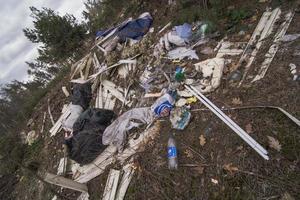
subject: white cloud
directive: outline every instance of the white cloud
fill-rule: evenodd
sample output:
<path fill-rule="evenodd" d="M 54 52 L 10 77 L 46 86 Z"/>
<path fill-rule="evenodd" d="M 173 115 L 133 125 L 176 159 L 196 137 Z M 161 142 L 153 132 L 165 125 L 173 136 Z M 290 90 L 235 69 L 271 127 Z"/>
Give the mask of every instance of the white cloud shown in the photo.
<path fill-rule="evenodd" d="M 81 22 L 81 14 L 84 8 L 84 0 L 60 0 L 62 1 L 54 0 L 11 0 L 9 1 L 1 2 L 0 13 L 1 17 L 0 30 L 0 83 L 6 83 L 15 79 L 20 81 L 28 79 L 27 72 L 27 67 L 24 61 L 31 61 L 37 57 L 37 45 L 31 43 L 24 35 L 22 29 L 26 27 L 32 27 L 32 19 L 30 16 L 29 6 L 33 6 L 39 9 L 43 7 L 50 8 L 56 11 L 61 15 L 63 15 L 67 13 L 72 14 Z"/>

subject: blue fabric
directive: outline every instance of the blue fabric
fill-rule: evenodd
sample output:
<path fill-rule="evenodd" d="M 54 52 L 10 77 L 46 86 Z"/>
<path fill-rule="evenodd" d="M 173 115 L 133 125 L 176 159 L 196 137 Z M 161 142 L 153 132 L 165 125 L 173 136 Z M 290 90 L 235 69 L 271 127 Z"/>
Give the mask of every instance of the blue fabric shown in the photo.
<path fill-rule="evenodd" d="M 192 35 L 192 26 L 189 24 L 187 23 L 183 23 L 185 24 L 179 26 L 175 26 L 175 30 L 178 36 L 179 36 L 185 40 L 188 40 Z"/>
<path fill-rule="evenodd" d="M 149 17 L 143 17 L 145 18 L 140 18 L 129 22 L 120 29 L 119 30 L 117 34 L 123 41 L 127 39 L 125 38 L 130 38 L 136 40 L 138 40 L 142 38 L 148 31 L 151 25 L 152 25 L 153 19 Z"/>
<path fill-rule="evenodd" d="M 135 40 L 138 40 L 142 38 L 148 31 L 152 24 L 153 20 L 151 16 L 149 15 L 147 15 L 147 16 L 130 21 L 119 27 L 116 33 L 116 35 L 120 37 L 121 41 L 125 41 L 127 37 Z M 105 36 L 111 32 L 115 28 L 109 28 L 111 29 L 97 31 L 96 35 L 97 37 L 102 36 L 104 37 Z"/>

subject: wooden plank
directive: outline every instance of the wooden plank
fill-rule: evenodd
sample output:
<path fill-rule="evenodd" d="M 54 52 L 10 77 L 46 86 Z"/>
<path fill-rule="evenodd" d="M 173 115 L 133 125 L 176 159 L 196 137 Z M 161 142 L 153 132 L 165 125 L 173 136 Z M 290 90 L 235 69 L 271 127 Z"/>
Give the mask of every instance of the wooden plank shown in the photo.
<path fill-rule="evenodd" d="M 143 150 L 143 148 L 148 141 L 155 138 L 159 133 L 160 127 L 160 122 L 158 121 L 156 121 L 154 125 L 151 127 L 147 129 L 140 134 L 139 138 L 135 139 L 131 138 L 128 142 L 128 147 L 125 149 L 120 153 L 117 155 L 117 159 L 120 163 L 124 163 L 126 159 L 127 159 L 136 153 Z"/>
<path fill-rule="evenodd" d="M 266 54 L 265 55 L 265 60 L 264 60 L 258 73 L 252 81 L 253 82 L 254 82 L 263 78 L 265 75 L 275 55 L 278 50 L 280 43 L 281 38 L 284 36 L 293 18 L 294 14 L 293 12 L 288 12 L 285 17 L 285 21 L 282 23 L 277 32 L 274 38 L 273 43 Z"/>
<path fill-rule="evenodd" d="M 115 198 L 116 193 L 118 184 L 118 182 L 120 175 L 120 171 L 118 170 L 111 169 L 108 175 L 107 181 L 106 184 L 104 191 L 102 200 L 114 200 Z"/>
<path fill-rule="evenodd" d="M 114 200 L 123 200 L 125 196 L 127 190 L 133 176 L 135 171 L 132 163 L 128 164 L 123 167 L 123 174 L 117 194 L 116 199 Z"/>
<path fill-rule="evenodd" d="M 69 179 L 49 173 L 46 173 L 45 176 L 44 180 L 49 183 L 63 187 L 82 192 L 88 192 L 88 188 L 87 188 L 86 184 L 79 183 L 70 179 Z"/>
<path fill-rule="evenodd" d="M 98 89 L 99 89 L 98 92 L 98 96 L 97 94 L 98 98 L 98 106 L 99 108 L 103 108 L 103 100 L 102 89 L 102 85 L 100 85 Z"/>
<path fill-rule="evenodd" d="M 44 112 L 42 124 L 41 131 L 42 134 L 44 130 L 44 128 L 46 117 L 46 112 Z"/>
<path fill-rule="evenodd" d="M 96 54 L 95 52 L 93 55 L 95 62 L 96 69 L 98 67 L 100 67 L 100 63 Z"/>
<path fill-rule="evenodd" d="M 85 68 L 84 76 L 84 80 L 88 80 L 87 79 L 89 75 L 89 73 L 91 66 L 93 57 L 90 55 L 88 58 L 87 64 Z"/>
<path fill-rule="evenodd" d="M 73 79 L 75 75 L 76 75 L 82 70 L 83 70 L 86 65 L 88 60 L 90 56 L 90 52 L 88 55 L 83 58 L 83 59 L 78 65 L 71 76 L 70 80 L 71 79 Z"/>
<path fill-rule="evenodd" d="M 67 163 L 68 159 L 66 157 L 62 157 L 64 158 L 61 158 L 59 163 L 57 171 L 57 175 L 64 175 L 66 173 L 67 167 Z"/>
<path fill-rule="evenodd" d="M 66 86 L 63 86 L 62 89 L 63 92 L 66 97 L 69 97 L 70 95 L 70 94 L 67 89 Z"/>
<path fill-rule="evenodd" d="M 51 133 L 51 137 L 56 135 L 56 134 L 59 130 L 60 129 L 62 124 L 61 124 L 63 119 L 65 119 L 71 114 L 69 104 L 64 112 L 59 118 L 52 128 L 48 131 Z"/>
<path fill-rule="evenodd" d="M 69 74 L 74 74 L 75 70 L 76 70 L 78 65 L 82 63 L 86 58 L 87 57 L 88 57 L 90 53 L 87 54 L 79 60 L 73 64 L 72 63 L 71 69 L 71 73 Z"/>
<path fill-rule="evenodd" d="M 73 178 L 75 179 L 74 180 L 81 183 L 85 183 L 99 175 L 103 173 L 106 167 L 115 161 L 114 155 L 117 151 L 117 148 L 114 146 L 110 145 L 91 163 L 78 168 L 77 170 L 78 172 L 78 176 Z"/>
<path fill-rule="evenodd" d="M 48 114 L 49 114 L 52 125 L 54 126 L 55 124 L 51 111 L 50 106 L 50 102 L 49 104 L 50 100 L 49 98 L 47 102 L 48 104 Z"/>
<path fill-rule="evenodd" d="M 161 29 L 160 30 L 157 34 L 159 34 L 163 32 L 165 30 L 170 26 L 171 26 L 172 23 L 170 22 L 167 24 Z"/>
<path fill-rule="evenodd" d="M 81 193 L 81 195 L 76 199 L 79 200 L 89 200 L 89 194 L 86 192 L 85 192 Z"/>
<path fill-rule="evenodd" d="M 242 86 L 241 85 L 244 81 L 256 56 L 266 37 L 270 35 L 273 29 L 273 27 L 276 21 L 278 20 L 281 13 L 281 10 L 278 8 L 272 11 L 271 15 L 266 22 L 259 27 L 259 30 L 261 33 L 259 40 L 258 40 L 254 49 L 250 55 L 250 57 L 247 61 L 247 63 L 245 67 L 245 71 L 240 82 L 239 82 L 238 86 Z"/>

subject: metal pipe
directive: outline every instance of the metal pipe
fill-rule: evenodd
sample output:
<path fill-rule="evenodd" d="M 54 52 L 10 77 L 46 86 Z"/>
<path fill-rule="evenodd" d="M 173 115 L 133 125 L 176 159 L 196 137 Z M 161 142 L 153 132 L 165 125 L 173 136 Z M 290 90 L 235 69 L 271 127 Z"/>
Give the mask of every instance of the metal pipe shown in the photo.
<path fill-rule="evenodd" d="M 212 103 L 203 95 L 198 91 L 196 89 L 186 85 L 184 86 L 194 95 L 206 106 L 215 114 L 225 123 L 234 131 L 247 143 L 258 153 L 265 159 L 268 160 L 269 158 L 265 149 L 252 138 L 242 129 L 234 122 L 219 109 Z"/>

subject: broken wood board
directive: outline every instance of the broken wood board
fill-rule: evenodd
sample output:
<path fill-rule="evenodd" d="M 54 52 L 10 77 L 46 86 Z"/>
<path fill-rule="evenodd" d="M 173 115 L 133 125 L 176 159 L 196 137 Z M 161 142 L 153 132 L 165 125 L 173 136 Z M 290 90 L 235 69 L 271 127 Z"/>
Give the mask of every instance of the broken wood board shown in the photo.
<path fill-rule="evenodd" d="M 58 176 L 54 174 L 48 173 L 46 173 L 44 179 L 46 182 L 63 187 L 82 192 L 88 192 L 88 189 L 86 185 L 81 183 L 79 183 L 70 179 L 65 178 L 61 176 Z"/>
<path fill-rule="evenodd" d="M 263 78 L 265 75 L 275 55 L 278 50 L 280 44 L 281 39 L 285 34 L 293 18 L 294 14 L 294 12 L 291 12 L 291 11 L 285 15 L 285 20 L 281 25 L 278 30 L 274 38 L 273 43 L 266 54 L 265 55 L 265 60 L 264 60 L 258 73 L 252 81 L 253 82 L 254 82 Z"/>
<path fill-rule="evenodd" d="M 125 90 L 123 88 L 116 86 L 113 82 L 106 80 L 104 80 L 100 83 L 103 85 L 104 89 L 104 90 L 108 90 L 110 94 L 114 96 L 119 100 L 126 105 L 127 105 L 132 102 L 129 102 L 131 101 L 126 100 L 124 94 Z"/>
<path fill-rule="evenodd" d="M 126 192 L 133 176 L 135 171 L 132 163 L 125 165 L 122 170 L 123 170 L 123 173 L 122 178 L 119 184 L 119 186 L 115 200 L 123 200 L 126 194 Z"/>
<path fill-rule="evenodd" d="M 65 174 L 67 169 L 67 165 L 68 159 L 65 157 L 64 157 L 60 159 L 57 171 L 57 175 L 63 175 Z"/>
<path fill-rule="evenodd" d="M 246 64 L 244 73 L 241 80 L 238 85 L 238 86 L 242 86 L 241 85 L 245 79 L 252 64 L 258 52 L 264 41 L 271 33 L 273 29 L 273 27 L 275 23 L 279 18 L 281 13 L 281 9 L 277 8 L 273 10 L 270 15 L 267 19 L 263 24 L 259 24 L 258 31 L 261 32 L 260 37 L 256 44 L 254 49 L 251 53 L 249 58 L 247 60 L 247 64 Z M 247 55 L 248 57 L 248 53 L 243 55 Z M 244 58 L 242 61 L 243 61 L 246 59 Z M 239 63 L 238 66 L 240 63 L 239 61 Z"/>
<path fill-rule="evenodd" d="M 157 93 L 146 93 L 144 96 L 144 98 L 151 98 L 156 97 L 156 98 L 161 96 L 164 94 L 161 92 Z"/>
<path fill-rule="evenodd" d="M 66 97 L 69 97 L 70 95 L 66 87 L 64 86 L 63 85 L 62 90 L 63 92 Z"/>
<path fill-rule="evenodd" d="M 239 54 L 243 53 L 243 49 L 242 48 L 234 49 L 230 47 L 235 46 L 237 45 L 235 44 L 241 44 L 239 43 L 234 43 L 226 41 L 223 41 L 222 39 L 222 41 L 219 48 L 218 52 L 216 56 L 217 58 L 221 58 L 225 56 L 226 55 L 232 56 L 241 55 Z"/>
<path fill-rule="evenodd" d="M 113 96 L 107 88 L 103 88 L 102 98 L 103 100 L 105 110 L 106 109 L 113 110 L 114 106 L 115 106 L 116 98 L 113 97 Z"/>
<path fill-rule="evenodd" d="M 159 30 L 157 34 L 159 34 L 163 32 L 165 30 L 170 26 L 171 26 L 172 23 L 170 21 L 169 23 L 164 26 L 164 27 Z"/>
<path fill-rule="evenodd" d="M 81 193 L 81 195 L 76 199 L 79 200 L 89 200 L 89 194 L 86 192 L 85 192 Z"/>
<path fill-rule="evenodd" d="M 78 176 L 73 178 L 75 179 L 74 180 L 80 183 L 85 183 L 103 173 L 106 167 L 111 164 L 115 161 L 114 155 L 117 151 L 117 147 L 110 145 L 91 163 L 78 168 L 77 170 L 78 172 Z"/>
<path fill-rule="evenodd" d="M 73 64 L 72 63 L 70 75 L 71 73 L 72 75 L 75 71 L 78 65 L 83 62 L 86 58 L 87 57 L 91 54 L 89 53 L 87 54 L 79 60 Z"/>
<path fill-rule="evenodd" d="M 46 112 L 44 112 L 42 124 L 41 131 L 42 134 L 44 130 L 44 128 L 46 117 Z"/>
<path fill-rule="evenodd" d="M 128 140 L 127 147 L 123 150 L 124 151 L 115 156 L 120 163 L 124 163 L 126 159 L 130 158 L 133 155 L 138 152 L 141 152 L 145 149 L 143 149 L 148 142 L 148 141 L 152 140 L 159 134 L 160 126 L 160 122 L 158 121 L 156 121 L 153 126 L 152 126 L 141 133 L 139 137 L 136 139 L 134 139 L 132 138 Z"/>
<path fill-rule="evenodd" d="M 88 61 L 90 60 L 91 54 L 90 52 L 89 54 L 82 59 L 77 66 L 71 76 L 71 79 L 75 78 L 73 77 L 75 76 L 79 73 L 82 73 L 82 69 L 83 71 L 84 69 L 87 65 Z M 80 75 L 83 76 L 83 74 Z"/>
<path fill-rule="evenodd" d="M 58 133 L 62 125 L 62 121 L 68 117 L 71 113 L 69 104 L 57 121 L 54 125 L 49 131 L 51 133 L 50 137 L 51 135 L 51 137 L 56 135 L 57 131 Z"/>
<path fill-rule="evenodd" d="M 135 70 L 136 66 L 137 60 L 132 60 L 129 59 L 125 60 L 121 60 L 118 62 L 122 64 L 122 65 L 118 67 L 118 76 L 122 78 L 126 78 L 129 74 L 131 70 L 132 71 Z"/>
<path fill-rule="evenodd" d="M 75 177 L 74 176 L 74 180 L 80 183 L 85 183 L 98 176 L 104 172 L 105 168 L 116 161 L 116 160 L 121 162 L 119 163 L 124 163 L 126 159 L 130 158 L 133 155 L 138 152 L 142 152 L 147 142 L 153 139 L 159 134 L 160 126 L 160 122 L 156 121 L 153 126 L 143 131 L 137 139 L 132 139 L 134 138 L 129 139 L 127 146 L 124 150 L 124 151 L 120 153 L 117 155 L 115 155 L 117 151 L 117 147 L 111 145 L 105 149 L 103 153 L 98 156 L 93 162 L 87 165 L 82 166 L 77 169 L 79 176 Z"/>
<path fill-rule="evenodd" d="M 120 171 L 118 170 L 111 169 L 108 175 L 108 176 L 106 184 L 104 191 L 102 200 L 115 200 L 115 197 L 117 189 L 119 179 L 120 175 Z"/>
<path fill-rule="evenodd" d="M 93 58 L 94 57 L 90 56 L 88 58 L 87 64 L 85 68 L 84 77 L 84 78 L 82 79 L 87 80 L 87 79 L 89 75 L 90 69 L 92 65 L 92 62 Z"/>
<path fill-rule="evenodd" d="M 49 114 L 52 125 L 53 127 L 55 124 L 51 111 L 50 106 L 50 102 L 49 104 L 50 100 L 49 98 L 47 102 L 48 104 L 48 114 Z"/>

